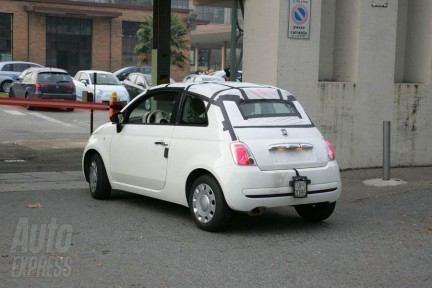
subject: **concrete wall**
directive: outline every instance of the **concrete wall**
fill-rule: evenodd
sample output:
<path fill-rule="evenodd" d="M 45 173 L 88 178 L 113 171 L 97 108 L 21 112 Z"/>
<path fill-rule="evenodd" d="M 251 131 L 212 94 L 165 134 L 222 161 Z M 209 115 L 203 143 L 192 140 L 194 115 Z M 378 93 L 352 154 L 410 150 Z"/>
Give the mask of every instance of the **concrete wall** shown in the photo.
<path fill-rule="evenodd" d="M 372 1 L 342 0 L 312 1 L 310 36 L 309 40 L 291 39 L 287 37 L 289 9 L 287 0 L 262 1 L 258 0 L 245 0 L 245 13 L 244 61 L 243 65 L 244 81 L 272 84 L 286 89 L 295 95 L 304 105 L 315 124 L 334 145 L 341 168 L 354 168 L 382 166 L 382 123 L 387 120 L 392 121 L 392 165 L 432 165 L 432 146 L 428 143 L 432 137 L 432 89 L 431 85 L 432 51 L 432 0 L 388 0 L 388 8 L 372 7 Z"/>

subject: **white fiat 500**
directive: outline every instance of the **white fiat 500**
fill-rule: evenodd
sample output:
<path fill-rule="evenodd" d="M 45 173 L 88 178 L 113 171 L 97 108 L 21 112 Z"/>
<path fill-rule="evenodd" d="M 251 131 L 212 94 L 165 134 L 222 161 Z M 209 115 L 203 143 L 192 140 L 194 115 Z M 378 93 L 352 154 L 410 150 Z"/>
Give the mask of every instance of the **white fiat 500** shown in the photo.
<path fill-rule="evenodd" d="M 209 231 L 215 231 L 227 227 L 233 210 L 259 214 L 269 207 L 293 206 L 302 218 L 313 221 L 322 221 L 330 216 L 341 193 L 341 180 L 333 148 L 313 124 L 298 101 L 290 93 L 276 87 L 236 82 L 215 83 L 179 83 L 155 86 L 136 98 L 121 111 L 111 117 L 112 123 L 107 123 L 98 128 L 91 136 L 83 154 L 83 170 L 93 197 L 99 199 L 109 198 L 112 189 L 122 190 L 180 204 L 189 207 L 193 219 L 200 228 Z"/>

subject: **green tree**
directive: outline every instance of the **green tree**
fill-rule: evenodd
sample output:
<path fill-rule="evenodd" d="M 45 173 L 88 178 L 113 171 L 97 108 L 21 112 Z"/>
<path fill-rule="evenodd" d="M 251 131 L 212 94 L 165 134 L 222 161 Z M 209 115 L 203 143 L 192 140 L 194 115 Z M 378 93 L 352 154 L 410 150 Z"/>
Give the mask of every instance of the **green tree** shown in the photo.
<path fill-rule="evenodd" d="M 171 64 L 183 69 L 185 65 L 190 60 L 185 56 L 184 51 L 188 49 L 188 43 L 185 39 L 188 33 L 186 26 L 182 23 L 179 17 L 175 14 L 171 14 L 171 37 L 170 41 L 171 51 Z M 152 46 L 153 36 L 153 17 L 150 16 L 145 18 L 145 21 L 140 25 L 140 29 L 136 33 L 138 40 L 138 42 L 134 49 L 134 51 L 139 58 L 142 64 L 148 64 L 151 59 Z"/>

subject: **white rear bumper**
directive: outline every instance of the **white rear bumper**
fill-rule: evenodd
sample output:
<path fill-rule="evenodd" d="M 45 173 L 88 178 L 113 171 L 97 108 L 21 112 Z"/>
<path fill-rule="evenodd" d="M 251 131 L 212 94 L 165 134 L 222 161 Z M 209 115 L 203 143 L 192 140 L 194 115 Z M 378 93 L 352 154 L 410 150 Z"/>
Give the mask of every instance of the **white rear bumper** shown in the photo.
<path fill-rule="evenodd" d="M 222 167 L 216 170 L 218 180 L 221 184 L 224 195 L 228 204 L 233 210 L 242 211 L 250 211 L 255 208 L 260 207 L 275 207 L 288 206 L 324 202 L 334 202 L 340 197 L 341 191 L 341 183 L 339 169 L 336 161 L 331 161 L 326 166 L 317 168 L 297 169 L 301 176 L 307 176 L 311 182 L 308 186 L 308 194 L 307 198 L 295 198 L 292 196 L 293 188 L 288 184 L 296 174 L 294 170 L 261 171 L 257 166 L 239 166 L 235 165 L 226 167 Z"/>

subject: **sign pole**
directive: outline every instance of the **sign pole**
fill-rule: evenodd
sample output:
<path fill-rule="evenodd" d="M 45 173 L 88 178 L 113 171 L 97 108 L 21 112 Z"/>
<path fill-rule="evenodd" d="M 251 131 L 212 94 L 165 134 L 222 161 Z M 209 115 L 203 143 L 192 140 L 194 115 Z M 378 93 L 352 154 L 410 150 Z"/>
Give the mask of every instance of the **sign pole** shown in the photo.
<path fill-rule="evenodd" d="M 92 100 L 94 102 L 96 95 L 96 89 L 97 79 L 97 75 L 96 71 L 93 75 L 93 82 L 94 88 Z M 90 136 L 93 132 L 93 121 L 94 123 L 93 115 L 94 111 L 92 108 L 90 111 Z"/>

